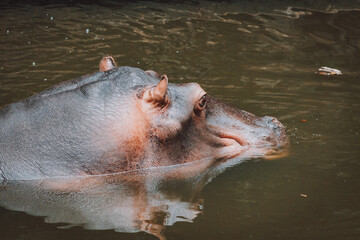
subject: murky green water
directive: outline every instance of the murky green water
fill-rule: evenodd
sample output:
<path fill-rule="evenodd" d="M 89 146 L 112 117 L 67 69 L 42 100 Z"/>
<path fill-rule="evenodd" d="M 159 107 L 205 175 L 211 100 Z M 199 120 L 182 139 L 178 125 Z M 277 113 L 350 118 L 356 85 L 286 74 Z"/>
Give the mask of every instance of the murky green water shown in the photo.
<path fill-rule="evenodd" d="M 259 115 L 275 116 L 286 126 L 291 143 L 290 156 L 273 161 L 257 159 L 239 163 L 234 160 L 221 168 L 183 179 L 172 180 L 150 172 L 138 174 L 135 181 L 125 182 L 121 178 L 94 180 L 74 183 L 18 182 L 4 184 L 0 191 L 0 239 L 153 239 L 159 238 L 175 239 L 360 239 L 360 7 L 358 1 L 327 2 L 287 1 L 197 2 L 158 2 L 118 3 L 110 1 L 95 2 L 49 3 L 40 1 L 36 3 L 0 3 L 0 106 L 21 100 L 57 83 L 96 71 L 102 56 L 112 54 L 120 65 L 128 65 L 167 73 L 171 82 L 198 82 L 209 93 L 237 107 Z M 323 65 L 342 70 L 342 76 L 322 76 L 314 73 Z"/>

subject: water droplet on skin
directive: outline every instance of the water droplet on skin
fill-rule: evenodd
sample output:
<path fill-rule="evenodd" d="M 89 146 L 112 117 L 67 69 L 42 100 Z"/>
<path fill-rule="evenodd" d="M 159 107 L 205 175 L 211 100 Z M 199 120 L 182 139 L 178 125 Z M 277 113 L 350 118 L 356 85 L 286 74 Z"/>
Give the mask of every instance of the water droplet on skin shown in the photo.
<path fill-rule="evenodd" d="M 34 62 L 32 62 L 32 64 L 34 67 L 36 63 Z"/>
<path fill-rule="evenodd" d="M 88 34 L 89 33 L 89 29 L 86 29 L 86 33 Z"/>

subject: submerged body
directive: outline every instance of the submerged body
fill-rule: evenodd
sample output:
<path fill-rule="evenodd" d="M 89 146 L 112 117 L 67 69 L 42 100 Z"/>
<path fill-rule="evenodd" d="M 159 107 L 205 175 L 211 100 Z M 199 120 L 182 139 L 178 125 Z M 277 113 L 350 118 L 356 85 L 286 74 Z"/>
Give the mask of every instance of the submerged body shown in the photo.
<path fill-rule="evenodd" d="M 128 67 L 115 67 L 113 60 L 109 64 L 109 58 L 104 58 L 100 65 L 100 72 L 64 83 L 0 110 L 0 179 L 34 179 L 54 177 L 95 175 L 186 163 L 205 158 L 212 160 L 224 159 L 236 156 L 255 157 L 263 156 L 276 149 L 284 147 L 287 143 L 285 129 L 279 121 L 271 117 L 257 117 L 247 112 L 235 109 L 216 99 L 206 95 L 205 91 L 196 83 L 182 84 L 169 84 L 166 76 L 159 77 L 155 72 Z"/>

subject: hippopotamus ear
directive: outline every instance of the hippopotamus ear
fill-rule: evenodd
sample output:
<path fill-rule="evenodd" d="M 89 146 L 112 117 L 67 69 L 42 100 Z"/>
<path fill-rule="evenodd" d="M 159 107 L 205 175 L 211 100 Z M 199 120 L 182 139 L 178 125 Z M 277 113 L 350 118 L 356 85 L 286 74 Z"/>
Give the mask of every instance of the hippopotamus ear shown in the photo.
<path fill-rule="evenodd" d="M 162 75 L 160 82 L 154 87 L 147 90 L 146 91 L 143 96 L 143 99 L 148 102 L 151 102 L 158 106 L 161 105 L 166 105 L 168 102 L 167 89 L 168 83 L 168 79 L 167 75 Z"/>
<path fill-rule="evenodd" d="M 99 70 L 102 72 L 110 70 L 117 67 L 116 63 L 113 57 L 109 56 L 105 56 L 107 57 L 103 57 L 103 58 L 100 62 L 99 66 Z"/>

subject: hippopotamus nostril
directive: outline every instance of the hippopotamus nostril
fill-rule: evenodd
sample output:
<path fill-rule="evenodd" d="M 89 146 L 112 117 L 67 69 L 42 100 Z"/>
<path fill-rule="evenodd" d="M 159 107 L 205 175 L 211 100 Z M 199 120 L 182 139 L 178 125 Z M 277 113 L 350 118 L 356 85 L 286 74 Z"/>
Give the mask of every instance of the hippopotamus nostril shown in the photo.
<path fill-rule="evenodd" d="M 267 127 L 269 127 L 270 130 L 274 131 L 277 136 L 279 136 L 283 135 L 284 131 L 284 127 L 276 118 L 268 116 L 264 116 L 266 117 L 263 117 L 263 121 Z"/>

